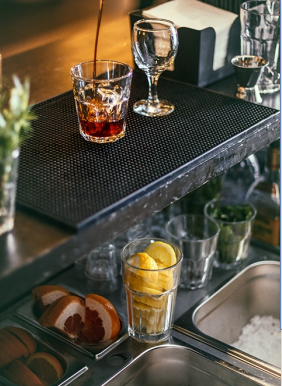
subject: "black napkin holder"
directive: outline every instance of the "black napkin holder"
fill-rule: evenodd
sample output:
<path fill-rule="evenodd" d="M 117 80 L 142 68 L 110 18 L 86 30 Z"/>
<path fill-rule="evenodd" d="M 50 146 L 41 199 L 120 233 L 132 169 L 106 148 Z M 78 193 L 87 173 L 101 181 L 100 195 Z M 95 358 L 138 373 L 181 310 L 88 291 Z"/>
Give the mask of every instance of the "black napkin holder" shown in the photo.
<path fill-rule="evenodd" d="M 178 52 L 175 59 L 173 71 L 167 70 L 162 74 L 167 78 L 184 82 L 202 87 L 204 87 L 216 82 L 235 73 L 230 60 L 235 56 L 240 54 L 240 21 L 238 16 L 231 27 L 229 36 L 226 61 L 225 65 L 217 70 L 213 70 L 213 61 L 215 45 L 215 31 L 211 26 L 200 31 L 184 27 L 178 28 L 179 44 Z M 135 22 L 143 18 L 141 10 L 130 12 L 130 17 L 131 31 Z"/>

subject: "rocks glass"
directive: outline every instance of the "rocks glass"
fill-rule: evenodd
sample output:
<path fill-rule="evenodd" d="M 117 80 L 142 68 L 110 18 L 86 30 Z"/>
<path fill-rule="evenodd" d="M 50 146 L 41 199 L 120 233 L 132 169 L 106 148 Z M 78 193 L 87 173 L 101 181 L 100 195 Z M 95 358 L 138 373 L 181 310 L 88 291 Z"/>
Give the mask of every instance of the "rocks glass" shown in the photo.
<path fill-rule="evenodd" d="M 88 141 L 99 143 L 105 143 L 114 142 L 125 136 L 126 122 L 126 118 L 131 87 L 132 76 L 133 72 L 132 68 L 126 64 L 120 62 L 109 60 L 97 60 L 95 68 L 95 74 L 93 73 L 94 69 L 94 61 L 83 62 L 71 68 L 71 77 L 73 86 L 73 90 L 78 117 L 80 134 Z"/>
<path fill-rule="evenodd" d="M 173 218 L 166 224 L 166 232 L 169 240 L 177 244 L 183 250 L 183 259 L 180 282 L 180 287 L 184 288 L 193 289 L 201 288 L 207 284 L 212 275 L 212 270 L 219 232 L 219 227 L 214 221 L 202 215 L 192 214 L 183 214 Z"/>
<path fill-rule="evenodd" d="M 256 210 L 252 205 L 244 201 L 240 201 L 224 199 L 214 199 L 207 204 L 204 209 L 204 212 L 207 217 L 217 222 L 220 229 L 217 246 L 217 252 L 215 262 L 215 266 L 225 269 L 233 269 L 243 260 L 247 257 L 247 253 L 251 237 L 253 222 L 256 215 Z"/>
<path fill-rule="evenodd" d="M 115 291 L 117 287 L 117 277 L 118 273 L 116 259 L 116 250 L 114 245 L 107 243 L 100 247 L 93 249 L 88 255 L 86 259 L 85 268 L 84 272 L 86 279 L 86 284 L 89 291 L 96 293 L 101 295 L 108 294 Z"/>

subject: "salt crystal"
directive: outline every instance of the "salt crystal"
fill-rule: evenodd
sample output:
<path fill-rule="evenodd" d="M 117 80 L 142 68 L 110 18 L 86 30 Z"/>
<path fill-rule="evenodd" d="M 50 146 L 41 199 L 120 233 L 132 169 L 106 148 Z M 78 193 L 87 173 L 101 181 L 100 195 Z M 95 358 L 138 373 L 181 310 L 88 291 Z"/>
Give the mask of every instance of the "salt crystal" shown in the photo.
<path fill-rule="evenodd" d="M 263 316 L 255 315 L 248 324 L 243 327 L 242 332 L 237 341 L 231 344 L 234 347 L 268 363 L 281 368 L 281 342 L 280 321 L 272 316 Z"/>

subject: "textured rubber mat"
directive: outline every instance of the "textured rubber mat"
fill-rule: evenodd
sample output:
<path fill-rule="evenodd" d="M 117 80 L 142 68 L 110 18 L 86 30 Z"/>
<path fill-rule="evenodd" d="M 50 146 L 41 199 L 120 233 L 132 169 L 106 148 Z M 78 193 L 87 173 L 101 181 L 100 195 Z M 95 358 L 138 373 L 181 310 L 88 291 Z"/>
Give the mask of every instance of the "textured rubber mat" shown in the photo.
<path fill-rule="evenodd" d="M 203 89 L 178 83 L 160 78 L 158 90 L 160 98 L 167 99 L 175 104 L 175 111 L 169 116 L 157 118 L 148 118 L 135 114 L 132 109 L 132 104 L 139 99 L 147 97 L 148 83 L 143 73 L 134 72 L 133 82 L 128 114 L 126 136 L 117 142 L 108 144 L 96 144 L 85 141 L 79 133 L 74 101 L 72 91 L 63 94 L 35 105 L 34 110 L 38 117 L 33 123 L 34 135 L 21 149 L 17 198 L 18 204 L 48 217 L 77 230 L 98 220 L 104 209 L 115 205 L 126 196 L 140 193 L 145 186 L 178 168 L 218 145 L 269 117 L 278 111 L 269 108 L 228 97 Z"/>

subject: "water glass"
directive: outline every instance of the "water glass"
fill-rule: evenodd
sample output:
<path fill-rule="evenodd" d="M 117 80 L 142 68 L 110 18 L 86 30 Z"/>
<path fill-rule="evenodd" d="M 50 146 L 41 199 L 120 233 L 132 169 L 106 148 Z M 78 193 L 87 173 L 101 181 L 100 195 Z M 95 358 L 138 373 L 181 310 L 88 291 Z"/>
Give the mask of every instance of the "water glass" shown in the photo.
<path fill-rule="evenodd" d="M 240 12 L 241 30 L 241 55 L 252 55 L 264 58 L 269 64 L 264 68 L 261 76 L 258 82 L 259 93 L 271 93 L 280 90 L 280 71 L 279 67 L 280 49 L 280 0 L 250 0 L 241 4 Z"/>
<path fill-rule="evenodd" d="M 120 62 L 109 60 L 97 60 L 94 74 L 94 61 L 83 62 L 71 68 L 71 76 L 74 96 L 78 117 L 80 133 L 85 140 L 98 143 L 105 143 L 114 142 L 125 136 L 126 122 L 126 117 L 128 109 L 128 103 L 130 95 L 133 70 L 129 65 Z"/>
<path fill-rule="evenodd" d="M 164 341 L 169 338 L 171 329 L 176 297 L 177 289 L 179 283 L 182 259 L 182 252 L 178 246 L 166 240 L 153 238 L 144 238 L 142 239 L 134 240 L 127 244 L 121 251 L 122 269 L 122 273 L 126 294 L 127 301 L 128 329 L 129 336 L 140 342 L 154 343 Z M 133 254 L 143 252 L 147 246 L 156 241 L 160 241 L 170 245 L 174 250 L 176 258 L 176 263 L 170 267 L 152 270 L 148 269 L 137 268 L 131 265 L 128 261 Z"/>
<path fill-rule="evenodd" d="M 98 248 L 93 249 L 88 255 L 86 259 L 85 268 L 85 275 L 87 279 L 87 287 L 89 291 L 96 293 L 101 295 L 110 293 L 116 290 L 117 286 L 117 277 L 118 273 L 116 259 L 116 253 L 115 246 L 111 244 L 106 244 Z"/>
<path fill-rule="evenodd" d="M 177 244 L 183 250 L 183 259 L 180 282 L 180 287 L 194 290 L 195 289 L 205 286 L 212 277 L 212 271 L 213 263 L 219 232 L 219 227 L 214 221 L 202 215 L 192 214 L 184 214 L 172 218 L 166 225 L 166 231 L 169 240 Z"/>

